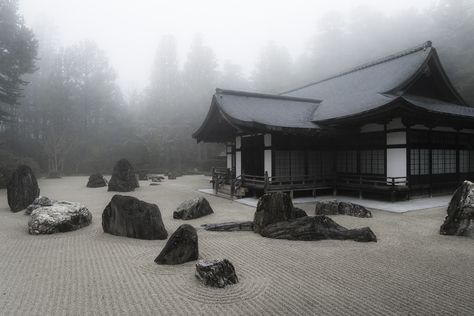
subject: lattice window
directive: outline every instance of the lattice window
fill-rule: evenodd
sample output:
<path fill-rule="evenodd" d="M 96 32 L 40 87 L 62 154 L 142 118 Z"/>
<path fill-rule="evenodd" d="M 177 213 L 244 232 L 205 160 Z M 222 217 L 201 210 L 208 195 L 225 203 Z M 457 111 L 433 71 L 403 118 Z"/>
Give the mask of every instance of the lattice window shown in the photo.
<path fill-rule="evenodd" d="M 292 176 L 301 176 L 305 175 L 305 152 L 303 151 L 291 151 L 291 169 L 290 171 Z"/>
<path fill-rule="evenodd" d="M 290 176 L 290 151 L 274 151 L 274 166 L 275 176 Z"/>
<path fill-rule="evenodd" d="M 449 150 L 443 149 L 432 149 L 432 166 L 433 174 L 439 174 L 456 173 L 456 150 L 448 149 Z"/>
<path fill-rule="evenodd" d="M 463 173 L 474 172 L 474 150 L 461 150 L 460 149 L 459 154 L 460 172 Z"/>
<path fill-rule="evenodd" d="M 410 152 L 410 174 L 413 175 L 425 175 L 429 174 L 429 150 L 427 149 L 411 149 Z"/>
<path fill-rule="evenodd" d="M 385 161 L 384 150 L 364 150 L 360 152 L 360 170 L 362 174 L 379 174 L 381 175 L 385 173 Z"/>
<path fill-rule="evenodd" d="M 336 168 L 338 172 L 343 173 L 357 173 L 357 151 L 341 151 L 337 152 L 337 161 Z"/>
<path fill-rule="evenodd" d="M 322 156 L 320 151 L 309 151 L 308 154 L 308 174 L 314 176 L 320 176 L 322 172 Z"/>

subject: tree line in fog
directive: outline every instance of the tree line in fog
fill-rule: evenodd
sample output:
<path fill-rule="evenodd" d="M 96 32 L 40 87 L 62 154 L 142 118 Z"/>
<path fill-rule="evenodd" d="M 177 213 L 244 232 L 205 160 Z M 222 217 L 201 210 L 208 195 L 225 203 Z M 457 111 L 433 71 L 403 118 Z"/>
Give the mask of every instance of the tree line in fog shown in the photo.
<path fill-rule="evenodd" d="M 216 87 L 228 89 L 276 93 L 321 79 L 334 73 L 432 39 L 451 80 L 468 102 L 474 105 L 474 37 L 474 6 L 467 0 L 454 1 L 444 0 L 428 10 L 421 12 L 408 10 L 391 17 L 366 7 L 360 8 L 345 16 L 332 13 L 319 20 L 316 33 L 308 29 L 308 34 L 297 34 L 307 41 L 306 51 L 299 56 L 293 57 L 283 45 L 273 42 L 265 43 L 251 73 L 245 74 L 242 67 L 230 61 L 221 62 L 202 37 L 196 36 L 183 62 L 179 60 L 176 39 L 170 35 L 157 40 L 157 49 L 147 88 L 133 93 L 125 98 L 117 83 L 117 77 L 99 43 L 83 41 L 65 48 L 58 43 L 55 27 L 46 23 L 30 30 L 24 26 L 14 0 L 0 0 L 0 24 L 13 26 L 0 28 L 0 171 L 4 175 L 16 164 L 23 162 L 46 174 L 76 174 L 110 171 L 114 162 L 123 157 L 130 159 L 138 169 L 186 172 L 197 170 L 209 170 L 211 166 L 221 163 L 220 156 L 224 148 L 217 144 L 197 144 L 190 136 L 201 124 L 209 108 L 212 95 Z"/>

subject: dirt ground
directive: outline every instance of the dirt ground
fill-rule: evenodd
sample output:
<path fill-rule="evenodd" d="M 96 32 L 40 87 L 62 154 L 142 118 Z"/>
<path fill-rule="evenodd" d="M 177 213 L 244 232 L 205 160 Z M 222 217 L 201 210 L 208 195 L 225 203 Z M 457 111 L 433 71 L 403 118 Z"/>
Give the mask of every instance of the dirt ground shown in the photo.
<path fill-rule="evenodd" d="M 11 213 L 7 205 L 6 190 L 0 190 L 0 315 L 301 315 L 474 315 L 474 239 L 442 236 L 437 233 L 445 215 L 445 209 L 441 208 L 398 214 L 374 210 L 372 219 L 363 219 L 344 216 L 333 216 L 337 223 L 350 228 L 369 226 L 378 237 L 378 243 L 359 243 L 351 241 L 292 241 L 267 239 L 251 232 L 209 232 L 198 229 L 200 258 L 227 258 L 233 263 L 240 280 L 239 284 L 222 289 L 209 288 L 201 285 L 194 276 L 194 262 L 176 266 L 158 266 L 153 261 L 167 241 L 138 240 L 104 234 L 101 225 L 101 213 L 114 194 L 105 188 L 90 189 L 85 187 L 87 177 L 67 177 L 62 179 L 43 179 L 39 181 L 41 194 L 52 198 L 81 202 L 89 208 L 94 215 L 92 225 L 74 232 L 44 236 L 32 236 L 27 233 L 28 216 L 23 213 Z M 178 204 L 186 199 L 203 195 L 209 200 L 216 214 L 186 222 L 198 228 L 201 224 L 253 219 L 254 208 L 195 191 L 209 186 L 208 178 L 201 176 L 186 176 L 173 180 L 168 180 L 157 186 L 151 186 L 145 181 L 140 181 L 141 187 L 129 194 L 159 206 L 169 235 L 184 221 L 172 219 L 172 213 Z M 297 205 L 314 216 L 314 204 Z"/>

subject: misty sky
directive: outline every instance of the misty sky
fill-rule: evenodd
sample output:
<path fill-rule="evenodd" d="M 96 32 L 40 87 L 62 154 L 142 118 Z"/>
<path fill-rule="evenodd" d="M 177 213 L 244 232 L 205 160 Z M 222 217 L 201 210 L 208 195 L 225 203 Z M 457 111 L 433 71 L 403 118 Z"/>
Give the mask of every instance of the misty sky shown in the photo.
<path fill-rule="evenodd" d="M 135 89 L 143 89 L 147 83 L 157 44 L 162 35 L 171 34 L 175 36 L 180 52 L 180 63 L 184 60 L 191 41 L 196 34 L 200 34 L 206 44 L 214 50 L 220 62 L 228 60 L 241 65 L 248 74 L 256 61 L 260 49 L 270 40 L 287 47 L 292 55 L 296 56 L 302 52 L 311 35 L 317 32 L 318 20 L 323 16 L 337 12 L 348 14 L 354 7 L 368 6 L 389 15 L 405 10 L 421 10 L 433 4 L 437 0 L 352 0 L 290 0 L 286 1 L 228 0 L 170 0 L 166 1 L 152 0 L 20 0 L 20 8 L 28 25 L 36 25 L 50 19 L 56 26 L 61 44 L 70 45 L 84 39 L 94 40 L 106 53 L 119 76 L 119 82 L 125 93 Z"/>

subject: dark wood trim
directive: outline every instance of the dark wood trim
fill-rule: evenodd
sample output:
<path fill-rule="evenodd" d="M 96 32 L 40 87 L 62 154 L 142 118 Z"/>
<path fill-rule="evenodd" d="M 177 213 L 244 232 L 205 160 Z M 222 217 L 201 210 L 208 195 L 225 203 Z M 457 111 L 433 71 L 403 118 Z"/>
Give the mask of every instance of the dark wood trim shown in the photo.
<path fill-rule="evenodd" d="M 386 148 L 390 149 L 393 148 L 406 148 L 408 147 L 407 144 L 396 144 L 392 145 L 386 145 Z"/>
<path fill-rule="evenodd" d="M 387 140 L 387 123 L 385 123 L 384 126 L 385 142 L 384 159 L 384 175 L 387 176 L 387 151 L 388 147 Z"/>
<path fill-rule="evenodd" d="M 410 127 L 407 127 L 406 130 L 406 166 L 407 164 L 406 171 L 406 176 L 408 180 L 409 178 L 408 185 L 409 190 L 411 190 L 411 180 L 410 182 L 411 174 L 411 160 L 410 162 L 411 156 L 411 148 L 410 143 L 409 141 L 411 132 Z"/>
<path fill-rule="evenodd" d="M 397 128 L 393 129 L 386 129 L 385 132 L 388 133 L 402 132 L 406 132 L 406 129 L 408 128 Z M 387 128 L 386 126 L 385 124 L 385 128 Z"/>

